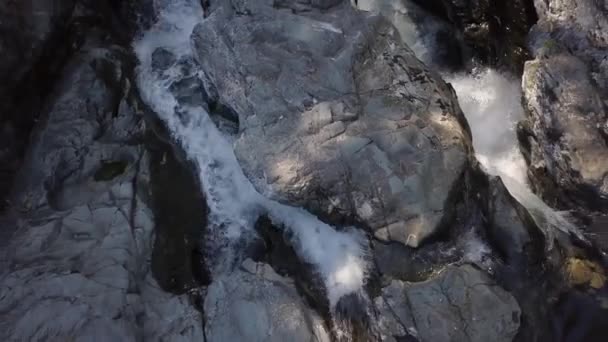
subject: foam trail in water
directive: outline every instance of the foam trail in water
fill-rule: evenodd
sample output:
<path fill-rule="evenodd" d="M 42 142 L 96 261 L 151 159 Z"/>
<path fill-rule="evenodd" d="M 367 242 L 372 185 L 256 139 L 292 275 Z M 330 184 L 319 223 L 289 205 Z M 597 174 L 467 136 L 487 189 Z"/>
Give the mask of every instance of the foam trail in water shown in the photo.
<path fill-rule="evenodd" d="M 305 210 L 288 206 L 269 200 L 257 192 L 242 170 L 236 158 L 231 144 L 216 127 L 203 107 L 181 107 L 170 90 L 172 84 L 187 77 L 196 76 L 199 70 L 180 67 L 180 60 L 192 59 L 190 36 L 196 24 L 203 20 L 203 13 L 198 0 L 157 1 L 158 22 L 133 44 L 140 63 L 138 74 L 138 85 L 144 101 L 160 116 L 176 139 L 180 142 L 187 155 L 197 166 L 210 211 L 209 228 L 223 243 L 229 245 L 253 230 L 256 219 L 263 213 L 267 213 L 274 223 L 288 229 L 295 249 L 300 257 L 314 265 L 324 281 L 332 308 L 342 296 L 352 293 L 361 293 L 365 280 L 367 260 L 364 235 L 353 230 L 341 232 L 322 222 Z M 163 48 L 175 54 L 177 62 L 166 71 L 160 72 L 152 67 L 152 54 L 158 48 Z M 215 271 L 225 270 L 225 265 L 213 265 Z M 231 254 L 228 248 L 221 252 Z M 225 256 L 216 259 L 230 259 Z"/>

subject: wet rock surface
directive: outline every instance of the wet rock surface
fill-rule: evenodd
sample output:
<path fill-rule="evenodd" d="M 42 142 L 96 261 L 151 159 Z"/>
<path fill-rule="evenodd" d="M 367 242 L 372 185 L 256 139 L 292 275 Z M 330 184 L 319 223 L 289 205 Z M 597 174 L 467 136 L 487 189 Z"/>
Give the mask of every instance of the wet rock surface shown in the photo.
<path fill-rule="evenodd" d="M 493 243 L 496 248 L 497 252 L 501 254 L 508 264 L 521 264 L 527 258 L 539 258 L 530 254 L 545 246 L 533 246 L 533 244 L 542 241 L 541 232 L 536 226 L 529 212 L 518 203 L 510 194 L 500 179 L 497 177 L 490 180 L 489 189 L 488 217 L 490 218 L 488 234 L 489 238 Z"/>
<path fill-rule="evenodd" d="M 204 197 L 201 192 L 194 189 L 200 188 L 199 181 L 192 171 L 194 167 L 187 162 L 182 152 L 168 140 L 169 136 L 162 125 L 158 123 L 157 128 L 148 130 L 148 135 L 146 139 L 146 146 L 150 156 L 149 170 L 150 174 L 149 194 L 150 198 L 150 206 L 155 215 L 154 242 L 151 258 L 151 269 L 155 278 L 164 290 L 177 294 L 183 294 L 188 291 L 197 290 L 202 285 L 207 285 L 210 281 L 210 275 L 204 262 L 203 241 L 205 237 L 206 220 L 208 212 Z"/>

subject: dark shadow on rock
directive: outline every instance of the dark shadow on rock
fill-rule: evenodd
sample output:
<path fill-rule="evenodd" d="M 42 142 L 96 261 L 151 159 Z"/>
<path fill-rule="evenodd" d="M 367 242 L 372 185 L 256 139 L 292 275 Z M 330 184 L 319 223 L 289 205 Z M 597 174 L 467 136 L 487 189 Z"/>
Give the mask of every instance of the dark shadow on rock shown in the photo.
<path fill-rule="evenodd" d="M 109 181 L 115 178 L 124 173 L 128 163 L 124 161 L 103 161 L 98 169 L 95 173 L 93 177 L 95 181 Z"/>
<path fill-rule="evenodd" d="M 554 342 L 604 342 L 608 336 L 608 308 L 600 306 L 597 301 L 587 294 L 575 290 L 565 293 L 560 296 L 551 313 L 550 318 L 554 333 Z"/>
<path fill-rule="evenodd" d="M 65 1 L 62 6 L 50 10 L 49 14 L 48 34 L 35 36 L 35 29 L 28 26 L 26 18 L 31 17 L 34 13 L 27 13 L 27 6 L 11 9 L 11 3 L 0 5 L 0 39 L 3 52 L 2 62 L 5 66 L 0 71 L 0 76 L 3 80 L 0 89 L 0 126 L 2 137 L 0 141 L 0 213 L 9 204 L 6 200 L 10 193 L 15 172 L 20 168 L 24 154 L 27 149 L 30 134 L 43 108 L 44 99 L 50 92 L 63 67 L 74 50 L 71 44 L 71 37 L 68 23 L 74 6 L 73 1 Z M 18 65 L 9 64 L 12 55 Z"/>
<path fill-rule="evenodd" d="M 529 30 L 538 20 L 534 5 L 533 0 L 522 0 L 508 1 L 492 0 L 470 1 L 438 0 L 414 0 L 414 2 L 434 14 L 449 21 L 462 33 L 470 55 L 475 59 L 485 65 L 501 67 L 520 74 L 523 69 L 523 63 L 530 57 L 526 47 L 526 38 Z"/>
<path fill-rule="evenodd" d="M 155 240 L 152 256 L 152 270 L 156 279 L 165 291 L 181 294 L 190 289 L 209 284 L 211 279 L 204 261 L 204 254 L 201 250 L 206 229 L 208 209 L 193 165 L 184 158 L 183 152 L 166 142 L 169 138 L 168 134 L 154 130 L 149 130 L 147 141 L 147 148 L 151 155 L 150 164 L 150 185 L 151 199 L 155 220 Z M 161 133 L 164 137 L 159 139 L 157 135 Z"/>
<path fill-rule="evenodd" d="M 497 257 L 494 261 L 492 276 L 500 286 L 509 292 L 515 297 L 521 309 L 520 328 L 514 340 L 519 341 L 548 341 L 550 337 L 550 326 L 545 318 L 548 312 L 550 293 L 556 290 L 551 285 L 557 283 L 557 276 L 545 268 L 545 242 L 544 237 L 526 210 L 510 195 L 500 179 L 486 174 L 477 167 L 471 169 L 471 187 L 476 192 L 478 211 L 482 218 L 483 235 Z"/>
<path fill-rule="evenodd" d="M 211 118 L 218 128 L 222 132 L 235 135 L 239 132 L 239 117 L 237 112 L 229 106 L 224 104 L 220 100 L 214 99 L 208 102 L 209 108 L 209 114 Z"/>

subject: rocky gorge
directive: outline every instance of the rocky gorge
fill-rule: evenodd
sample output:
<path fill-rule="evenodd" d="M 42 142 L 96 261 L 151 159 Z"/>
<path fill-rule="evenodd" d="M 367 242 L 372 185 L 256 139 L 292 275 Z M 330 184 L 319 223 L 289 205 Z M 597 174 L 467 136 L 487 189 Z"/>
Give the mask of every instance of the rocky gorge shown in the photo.
<path fill-rule="evenodd" d="M 602 341 L 608 337 L 607 239 L 608 223 L 608 40 L 608 2 L 589 0 L 456 1 L 364 0 L 264 0 L 10 1 L 0 2 L 0 73 L 5 81 L 0 88 L 0 159 L 2 163 L 0 183 L 0 339 L 10 341 Z"/>

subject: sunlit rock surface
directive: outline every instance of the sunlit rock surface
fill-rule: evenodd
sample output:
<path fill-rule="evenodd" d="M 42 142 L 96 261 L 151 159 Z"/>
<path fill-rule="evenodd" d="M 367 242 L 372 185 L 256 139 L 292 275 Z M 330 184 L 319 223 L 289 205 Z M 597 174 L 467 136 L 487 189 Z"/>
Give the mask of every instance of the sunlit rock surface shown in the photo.
<path fill-rule="evenodd" d="M 608 3 L 593 1 L 573 1 L 556 0 L 552 1 L 535 1 L 540 20 L 530 33 L 530 43 L 536 59 L 527 63 L 522 84 L 528 116 L 520 131 L 523 146 L 530 165 L 529 175 L 536 190 L 551 202 L 570 209 L 579 206 L 594 211 L 608 211 L 608 101 L 608 62 L 606 58 L 608 51 Z"/>
<path fill-rule="evenodd" d="M 308 5 L 258 0 L 219 6 L 195 30 L 193 37 L 198 59 L 215 86 L 222 101 L 238 112 L 241 127 L 235 146 L 235 152 L 246 174 L 262 192 L 287 203 L 303 206 L 322 216 L 360 222 L 370 227 L 380 239 L 416 246 L 439 229 L 452 215 L 454 197 L 462 190 L 458 187 L 470 152 L 470 139 L 452 89 L 416 59 L 412 51 L 401 43 L 397 31 L 382 18 L 356 11 L 345 2 L 324 10 Z"/>

